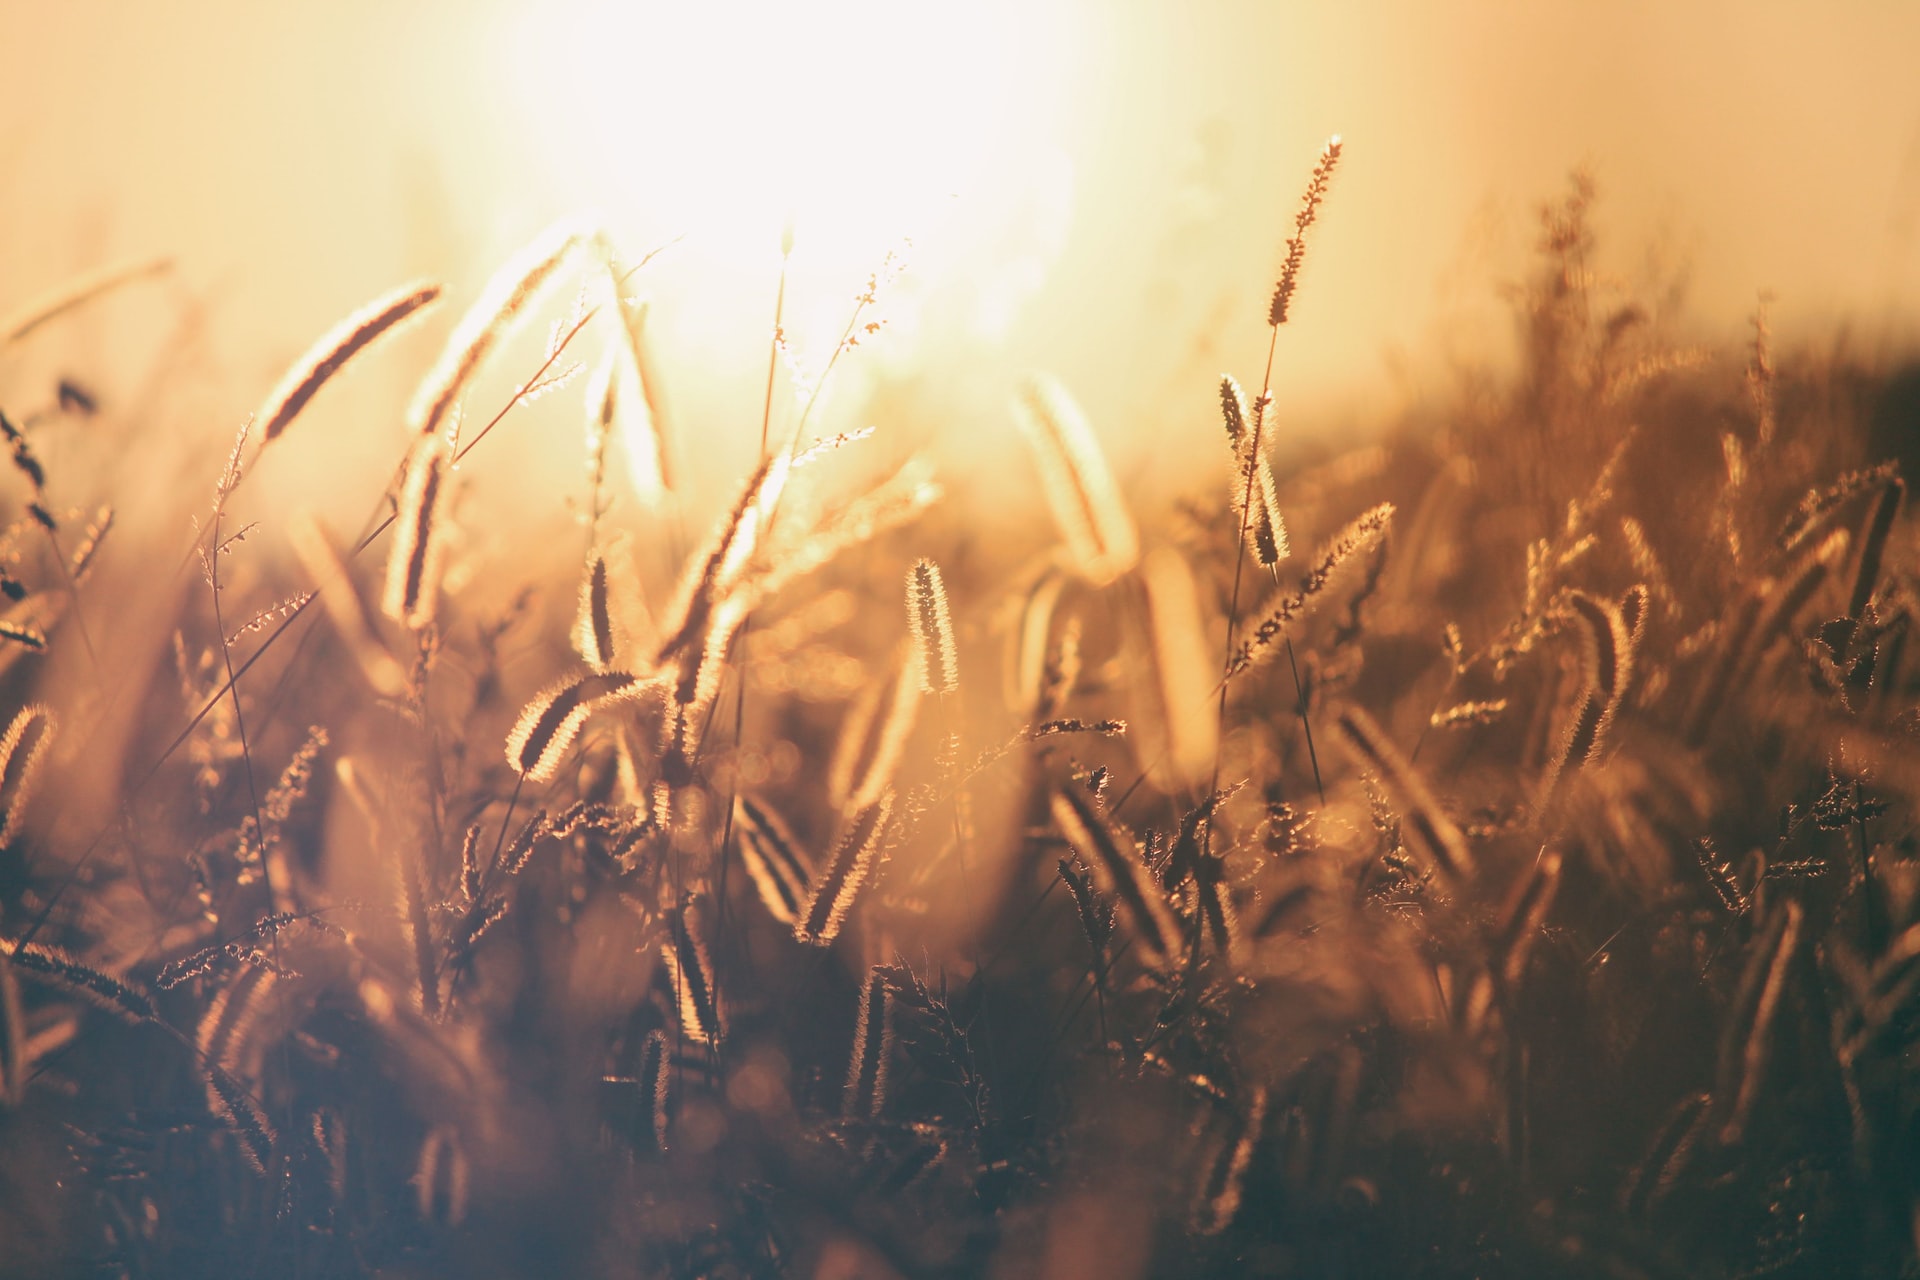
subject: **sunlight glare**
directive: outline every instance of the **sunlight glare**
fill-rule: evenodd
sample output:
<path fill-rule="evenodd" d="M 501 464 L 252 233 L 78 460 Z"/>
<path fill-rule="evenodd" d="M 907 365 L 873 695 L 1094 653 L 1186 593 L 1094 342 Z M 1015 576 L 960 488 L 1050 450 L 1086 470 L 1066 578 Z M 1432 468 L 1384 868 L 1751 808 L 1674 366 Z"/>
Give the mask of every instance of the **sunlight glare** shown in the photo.
<path fill-rule="evenodd" d="M 602 213 L 623 245 L 637 251 L 647 237 L 686 236 L 683 250 L 700 263 L 709 287 L 718 278 L 759 298 L 770 291 L 783 226 L 796 228 L 795 279 L 821 286 L 792 291 L 792 330 L 817 349 L 846 317 L 848 299 L 890 250 L 912 240 L 911 271 L 922 290 L 944 277 L 984 268 L 1057 155 L 1058 44 L 1035 9 L 999 0 L 961 6 L 887 0 L 833 0 L 804 4 L 749 0 L 710 4 L 620 3 L 616 0 L 574 0 L 567 4 L 530 6 L 508 36 L 522 98 L 560 183 Z M 823 291 L 820 317 L 811 316 L 813 295 Z"/>

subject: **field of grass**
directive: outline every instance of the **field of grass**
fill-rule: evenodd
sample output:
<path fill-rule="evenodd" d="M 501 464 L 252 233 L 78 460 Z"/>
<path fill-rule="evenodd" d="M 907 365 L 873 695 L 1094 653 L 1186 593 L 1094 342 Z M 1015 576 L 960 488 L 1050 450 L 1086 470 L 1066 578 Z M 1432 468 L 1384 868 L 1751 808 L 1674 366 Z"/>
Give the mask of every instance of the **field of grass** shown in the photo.
<path fill-rule="evenodd" d="M 1163 448 L 1217 459 L 1213 480 L 1171 510 L 1133 510 L 1066 386 L 1036 377 L 1014 406 L 1049 501 L 1012 545 L 981 545 L 962 494 L 886 440 L 774 407 L 775 341 L 758 460 L 721 510 L 695 509 L 671 487 L 707 425 L 672 420 L 629 261 L 588 227 L 556 227 L 481 289 L 408 406 L 386 493 L 357 530 L 294 511 L 236 520 L 250 473 L 339 369 L 438 302 L 438 286 L 405 286 L 342 323 L 269 396 L 166 546 L 115 539 L 111 493 L 54 464 L 62 435 L 113 429 L 84 385 L 0 385 L 11 458 L 0 636 L 0 1274 L 24 1276 L 1911 1276 L 1920 1273 L 1920 716 L 1909 634 L 1920 611 L 1920 559 L 1899 466 L 1920 430 L 1889 372 L 1772 346 L 1764 318 L 1717 350 L 1669 347 L 1645 312 L 1597 283 L 1585 182 L 1545 209 L 1536 271 L 1516 297 L 1523 360 L 1511 380 L 1471 385 L 1447 414 L 1338 450 L 1290 431 L 1286 391 L 1247 369 L 1215 388 L 1219 427 Z M 460 531 L 496 520 L 462 483 L 533 397 L 576 396 L 587 424 L 575 491 L 522 499 L 577 514 L 578 548 L 483 560 Z M 1332 143 L 1292 224 L 1267 322 L 1277 342 L 1312 317 L 1311 226 L 1338 213 Z M 551 320 L 566 289 L 579 298 L 503 405 L 466 394 L 510 323 Z M 6 323 L 8 345 L 138 282 L 106 280 Z M 842 361 L 885 307 L 883 271 L 852 306 Z"/>

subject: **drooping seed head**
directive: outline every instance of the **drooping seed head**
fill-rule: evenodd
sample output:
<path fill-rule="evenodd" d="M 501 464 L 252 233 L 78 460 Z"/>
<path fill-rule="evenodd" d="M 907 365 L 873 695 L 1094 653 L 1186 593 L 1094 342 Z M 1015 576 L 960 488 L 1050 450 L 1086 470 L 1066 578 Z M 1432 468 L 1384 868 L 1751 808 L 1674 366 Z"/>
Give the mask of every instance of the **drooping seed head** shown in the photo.
<path fill-rule="evenodd" d="M 739 796 L 737 829 L 740 833 L 740 848 L 743 862 L 768 913 L 782 924 L 793 925 L 808 900 L 812 870 L 796 839 L 771 806 L 752 796 Z"/>
<path fill-rule="evenodd" d="M 830 859 L 817 877 L 804 913 L 795 923 L 795 937 L 799 942 L 824 947 L 836 939 L 855 901 L 873 875 L 880 847 L 889 829 L 893 802 L 892 792 L 886 792 L 875 804 L 852 815 Z"/>
<path fill-rule="evenodd" d="M 586 575 L 582 587 L 579 616 L 574 629 L 574 642 L 582 657 L 595 669 L 605 669 L 615 661 L 615 644 L 610 597 L 609 569 L 606 559 L 596 550 L 589 556 Z"/>
<path fill-rule="evenodd" d="M 548 687 L 527 704 L 506 742 L 506 760 L 515 771 L 535 783 L 550 781 L 587 718 L 602 706 L 617 699 L 634 696 L 654 685 L 629 672 L 589 672 L 564 679 Z"/>
<path fill-rule="evenodd" d="M 440 510 L 449 461 L 448 448 L 440 436 L 423 436 L 409 452 L 395 517 L 382 605 L 385 615 L 417 632 L 431 625 L 436 610 L 444 536 Z"/>
<path fill-rule="evenodd" d="M 668 967 L 668 976 L 678 1009 L 681 1028 L 688 1038 L 704 1044 L 718 1044 L 726 1036 L 726 1018 L 715 981 L 713 966 L 695 905 L 690 903 L 681 915 L 670 939 L 661 945 L 661 954 Z"/>
<path fill-rule="evenodd" d="M 893 994 L 881 969 L 876 966 L 870 973 L 862 995 L 844 1094 L 844 1114 L 854 1118 L 877 1119 L 884 1110 L 893 1042 Z"/>
<path fill-rule="evenodd" d="M 1046 497 L 1078 570 L 1096 585 L 1106 585 L 1137 564 L 1139 549 L 1136 527 L 1114 481 L 1090 423 L 1064 387 L 1050 378 L 1035 376 L 1015 402 L 1015 414 L 1039 468 Z"/>
<path fill-rule="evenodd" d="M 569 219 L 548 228 L 500 267 L 456 326 L 439 359 L 420 386 L 408 412 L 410 429 L 424 435 L 435 434 L 446 422 L 458 398 L 486 356 L 531 301 L 555 275 L 573 251 L 597 239 L 591 227 Z"/>
<path fill-rule="evenodd" d="M 19 835 L 22 814 L 29 800 L 57 729 L 57 722 L 50 708 L 36 703 L 23 708 L 14 718 L 0 741 L 0 849 L 9 844 Z"/>
<path fill-rule="evenodd" d="M 264 401 L 254 419 L 261 424 L 262 443 L 271 443 L 289 426 L 325 384 L 353 357 L 436 301 L 442 290 L 438 284 L 415 282 L 381 295 L 341 320 L 294 363 Z"/>

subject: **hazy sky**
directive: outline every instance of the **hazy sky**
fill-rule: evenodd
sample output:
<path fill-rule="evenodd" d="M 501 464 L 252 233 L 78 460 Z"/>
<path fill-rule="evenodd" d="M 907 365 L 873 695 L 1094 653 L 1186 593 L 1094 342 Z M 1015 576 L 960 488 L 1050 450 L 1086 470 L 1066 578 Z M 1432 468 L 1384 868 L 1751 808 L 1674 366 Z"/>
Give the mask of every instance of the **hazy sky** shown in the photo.
<path fill-rule="evenodd" d="M 855 380 L 909 378 L 951 407 L 951 424 L 922 422 L 922 433 L 1000 423 L 1007 386 L 1027 367 L 1057 370 L 1117 440 L 1150 441 L 1208 411 L 1210 381 L 1224 367 L 1257 378 L 1264 299 L 1300 186 L 1327 134 L 1344 134 L 1347 150 L 1281 355 L 1282 402 L 1323 425 L 1443 388 L 1447 358 L 1488 356 L 1506 335 L 1495 287 L 1522 267 L 1534 206 L 1582 162 L 1599 176 L 1605 261 L 1628 280 L 1684 273 L 1697 327 L 1731 334 L 1765 288 L 1782 332 L 1822 332 L 1844 317 L 1870 339 L 1910 331 L 1920 293 L 1920 4 L 1494 0 L 1233 4 L 1052 0 L 931 8 L 881 4 L 665 6 L 594 0 L 340 0 L 324 6 L 185 0 L 165 4 L 0 1 L 0 44 L 11 56 L 0 94 L 0 311 L 102 259 L 170 251 L 180 264 L 169 298 L 203 301 L 210 412 L 240 415 L 314 334 L 377 291 L 424 272 L 469 298 L 497 260 L 555 216 L 587 204 L 636 252 L 685 234 L 650 284 L 687 403 L 718 432 L 755 420 L 781 222 L 794 217 L 796 339 L 818 350 L 894 231 L 919 232 L 887 334 Z M 374 415 L 430 350 L 432 338 L 345 403 Z"/>

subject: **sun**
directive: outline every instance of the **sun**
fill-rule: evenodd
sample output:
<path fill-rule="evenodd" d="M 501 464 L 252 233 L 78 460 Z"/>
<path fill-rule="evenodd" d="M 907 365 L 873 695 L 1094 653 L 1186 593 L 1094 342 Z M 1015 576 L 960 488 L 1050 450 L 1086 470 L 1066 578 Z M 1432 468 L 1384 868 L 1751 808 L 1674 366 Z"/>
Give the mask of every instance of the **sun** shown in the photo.
<path fill-rule="evenodd" d="M 1059 121 L 1058 26 L 1042 7 L 992 0 L 961 5 L 882 0 L 676 4 L 565 0 L 528 6 L 505 34 L 517 92 L 551 170 L 620 232 L 683 236 L 702 264 L 744 271 L 762 291 L 784 228 L 792 228 L 807 271 L 855 284 L 905 239 L 915 243 L 914 272 L 966 270 L 984 227 L 1010 217 Z"/>

